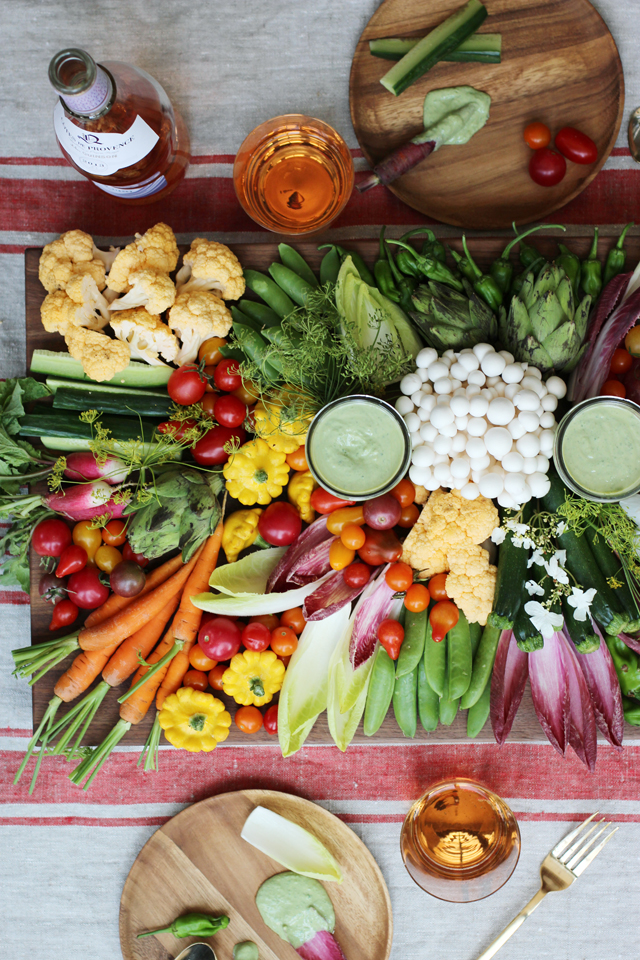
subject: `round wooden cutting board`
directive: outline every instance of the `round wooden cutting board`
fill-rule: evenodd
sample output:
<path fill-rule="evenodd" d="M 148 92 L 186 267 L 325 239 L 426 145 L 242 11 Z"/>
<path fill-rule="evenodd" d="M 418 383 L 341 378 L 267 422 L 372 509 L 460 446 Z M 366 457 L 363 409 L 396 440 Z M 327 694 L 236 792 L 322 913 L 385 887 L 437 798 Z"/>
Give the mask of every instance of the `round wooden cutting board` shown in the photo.
<path fill-rule="evenodd" d="M 245 790 L 208 798 L 185 809 L 157 831 L 143 847 L 133 865 L 123 888 L 120 913 L 120 939 L 124 960 L 170 960 L 198 938 L 177 939 L 167 933 L 138 940 L 135 935 L 146 930 L 169 925 L 175 918 L 190 911 L 215 915 L 228 914 L 231 924 L 208 941 L 220 960 L 231 960 L 234 943 L 252 939 L 258 946 L 261 960 L 300 960 L 295 950 L 264 924 L 255 904 L 255 894 L 264 880 L 285 869 L 239 837 L 246 818 L 257 805 L 265 806 L 307 829 L 325 844 L 343 869 L 343 883 L 325 883 L 336 912 L 336 935 L 347 960 L 388 960 L 392 939 L 392 920 L 390 900 L 382 874 L 370 852 L 350 828 L 315 803 L 287 794 L 265 790 Z"/>
<path fill-rule="evenodd" d="M 385 0 L 370 20 L 356 47 L 350 78 L 350 109 L 355 132 L 366 159 L 372 165 L 421 131 L 424 96 L 431 90 L 467 84 L 488 93 L 492 99 L 489 123 L 464 146 L 445 146 L 388 187 L 410 207 L 448 224 L 477 229 L 503 228 L 544 218 L 582 191 L 602 166 L 615 143 L 623 114 L 624 88 L 622 67 L 616 45 L 604 21 L 587 0 L 485 0 L 489 15 L 478 32 L 502 34 L 502 60 L 501 64 L 438 63 L 397 98 L 378 82 L 393 63 L 370 55 L 368 41 L 375 38 L 423 36 L 463 5 L 461 0 Z M 554 135 L 562 126 L 575 126 L 591 137 L 598 147 L 598 161 L 589 167 L 568 162 L 564 181 L 552 188 L 537 186 L 527 174 L 531 152 L 522 139 L 524 127 L 534 119 L 546 123 Z"/>

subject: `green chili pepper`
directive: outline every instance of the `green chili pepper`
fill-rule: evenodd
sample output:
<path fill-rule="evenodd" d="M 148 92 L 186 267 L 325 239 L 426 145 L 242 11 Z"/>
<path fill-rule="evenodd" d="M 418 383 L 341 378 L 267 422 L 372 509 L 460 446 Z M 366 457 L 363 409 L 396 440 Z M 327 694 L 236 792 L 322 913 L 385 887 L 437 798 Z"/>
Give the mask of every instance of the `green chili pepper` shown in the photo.
<path fill-rule="evenodd" d="M 467 715 L 467 736 L 472 739 L 476 737 L 482 730 L 489 716 L 490 710 L 491 682 L 489 681 L 486 685 L 484 690 L 473 706 L 469 708 Z"/>
<path fill-rule="evenodd" d="M 405 617 L 404 636 L 396 666 L 396 677 L 400 677 L 413 671 L 418 664 L 423 658 L 426 634 L 427 620 L 427 611 L 413 612 L 407 610 Z"/>
<path fill-rule="evenodd" d="M 640 661 L 637 654 L 626 645 L 619 637 L 605 634 L 604 638 L 612 658 L 622 692 L 626 696 L 640 698 Z"/>
<path fill-rule="evenodd" d="M 445 265 L 447 256 L 445 245 L 438 238 L 431 242 L 425 241 L 422 246 L 421 252 L 423 256 L 431 256 Z"/>
<path fill-rule="evenodd" d="M 367 696 L 364 717 L 363 729 L 366 736 L 371 736 L 375 734 L 382 724 L 390 707 L 394 691 L 395 681 L 395 664 L 382 645 L 379 645 L 372 670 Z"/>
<path fill-rule="evenodd" d="M 318 248 L 320 250 L 328 248 L 328 252 L 324 256 L 320 266 L 320 281 L 323 286 L 327 283 L 335 283 L 337 279 L 341 263 L 340 253 L 335 245 L 323 245 Z"/>
<path fill-rule="evenodd" d="M 390 246 L 386 243 L 385 246 L 388 256 L 388 261 L 399 296 L 399 305 L 407 313 L 415 308 L 412 299 L 412 294 L 418 283 L 415 277 L 404 276 L 398 269 Z"/>
<path fill-rule="evenodd" d="M 596 226 L 594 230 L 594 238 L 587 259 L 582 262 L 581 267 L 581 283 L 584 293 L 591 296 L 594 301 L 600 294 L 602 287 L 602 266 L 600 262 L 597 258 L 598 234 L 598 227 Z"/>
<path fill-rule="evenodd" d="M 282 243 L 278 245 L 279 254 L 283 264 L 304 279 L 313 287 L 318 287 L 318 281 L 313 271 L 298 251 L 287 244 Z"/>
<path fill-rule="evenodd" d="M 469 624 L 464 613 L 460 609 L 458 622 L 449 631 L 446 636 L 447 654 L 447 685 L 449 696 L 452 700 L 459 700 L 469 687 L 472 671 L 472 653 Z"/>
<path fill-rule="evenodd" d="M 429 732 L 434 731 L 437 727 L 439 720 L 439 698 L 427 680 L 423 658 L 418 665 L 418 681 L 417 685 L 418 707 L 418 714 L 422 725 L 425 730 Z"/>
<path fill-rule="evenodd" d="M 500 628 L 489 626 L 485 626 L 483 630 L 479 645 L 473 661 L 473 665 L 470 683 L 461 700 L 461 708 L 466 709 L 471 708 L 480 698 L 491 676 L 501 632 Z"/>
<path fill-rule="evenodd" d="M 339 246 L 336 247 L 341 259 L 341 263 L 349 255 L 362 280 L 370 286 L 375 287 L 376 283 L 374 277 L 361 256 L 357 252 L 347 250 Z"/>
<path fill-rule="evenodd" d="M 412 672 L 400 677 L 396 677 L 393 694 L 393 707 L 397 723 L 405 736 L 411 738 L 415 737 L 417 726 L 417 693 L 418 671 L 417 665 Z"/>
<path fill-rule="evenodd" d="M 424 663 L 427 680 L 434 691 L 439 697 L 443 695 L 444 691 L 446 670 L 446 645 L 443 643 L 437 643 L 432 640 L 432 627 L 428 620 L 425 642 L 424 655 Z"/>
<path fill-rule="evenodd" d="M 389 299 L 396 303 L 400 302 L 400 293 L 395 284 L 392 270 L 390 265 L 384 240 L 384 235 L 386 227 L 383 226 L 380 232 L 379 243 L 379 256 L 374 266 L 374 273 L 376 284 L 381 293 Z"/>
<path fill-rule="evenodd" d="M 177 918 L 167 927 L 154 929 L 137 935 L 138 939 L 164 932 L 171 932 L 176 938 L 195 937 L 210 937 L 219 931 L 227 927 L 229 923 L 229 916 L 214 917 L 199 913 L 188 913 Z"/>
<path fill-rule="evenodd" d="M 473 260 L 468 250 L 465 236 L 463 234 L 462 243 L 464 252 L 468 262 L 471 266 L 474 273 L 473 286 L 475 293 L 485 301 L 492 311 L 497 312 L 502 303 L 503 293 L 491 275 L 482 273 Z"/>
<path fill-rule="evenodd" d="M 439 720 L 443 725 L 448 726 L 452 724 L 458 711 L 459 704 L 459 700 L 450 697 L 449 694 L 448 684 L 445 678 L 444 694 L 439 701 Z"/>
<path fill-rule="evenodd" d="M 457 290 L 462 291 L 463 287 L 461 283 L 447 266 L 434 258 L 420 255 L 411 247 L 401 241 L 390 240 L 388 243 L 393 245 L 402 247 L 415 257 L 414 258 L 420 269 L 420 273 L 429 279 L 446 284 Z"/>
<path fill-rule="evenodd" d="M 405 249 L 401 249 L 397 251 L 396 261 L 398 268 L 403 274 L 417 278 L 421 278 L 421 273 L 414 256 Z M 408 231 L 400 237 L 400 241 L 406 243 L 410 237 L 422 234 L 426 234 L 428 239 L 424 242 L 427 247 L 431 242 L 435 241 L 435 236 L 431 230 L 422 227 L 418 227 Z"/>
<path fill-rule="evenodd" d="M 624 718 L 630 725 L 640 726 L 640 701 L 623 695 L 622 699 Z"/>
<path fill-rule="evenodd" d="M 546 262 L 545 257 L 539 257 L 530 267 L 514 277 L 511 287 L 510 296 L 519 295 L 523 284 L 528 275 L 536 276 L 541 270 Z"/>
<path fill-rule="evenodd" d="M 449 247 L 449 251 L 453 258 L 460 273 L 468 280 L 473 283 L 475 279 L 475 273 L 470 263 L 453 248 Z"/>
<path fill-rule="evenodd" d="M 624 228 L 616 244 L 609 250 L 604 267 L 603 286 L 606 286 L 612 279 L 623 271 L 626 259 L 626 252 L 624 249 L 624 243 L 628 230 L 636 224 L 630 221 Z"/>
<path fill-rule="evenodd" d="M 550 229 L 552 228 L 567 229 L 560 225 L 539 224 L 518 235 L 506 245 L 500 257 L 495 260 L 491 266 L 490 273 L 503 294 L 506 294 L 510 286 L 513 274 L 513 267 L 509 259 L 511 251 L 515 244 L 520 243 L 523 238 L 543 228 Z"/>
<path fill-rule="evenodd" d="M 536 249 L 529 245 L 520 242 L 519 253 L 519 258 L 521 263 L 526 269 L 532 266 L 533 263 L 540 258 L 540 254 Z"/>
<path fill-rule="evenodd" d="M 565 271 L 571 283 L 574 295 L 577 298 L 581 275 L 581 264 L 577 255 L 571 251 L 563 244 L 559 243 L 558 246 L 561 252 L 560 256 L 555 259 L 555 263 Z"/>

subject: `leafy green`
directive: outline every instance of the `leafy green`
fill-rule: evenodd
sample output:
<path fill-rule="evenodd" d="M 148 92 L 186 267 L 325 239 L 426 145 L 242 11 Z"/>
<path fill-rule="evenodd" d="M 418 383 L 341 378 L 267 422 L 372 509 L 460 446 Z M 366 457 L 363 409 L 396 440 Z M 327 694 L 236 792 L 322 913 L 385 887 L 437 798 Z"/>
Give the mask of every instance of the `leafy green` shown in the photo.
<path fill-rule="evenodd" d="M 351 622 L 334 650 L 329 667 L 327 703 L 327 714 L 330 733 L 339 749 L 344 752 L 352 740 L 364 712 L 373 663 L 375 658 L 371 657 L 354 671 L 349 656 L 349 651 L 353 620 L 353 615 Z"/>
<path fill-rule="evenodd" d="M 239 560 L 222 566 L 215 569 L 210 579 L 210 585 L 213 589 L 230 596 L 236 596 L 247 597 L 256 594 L 264 594 L 269 577 L 286 552 L 286 547 L 276 548 L 272 547 L 251 553 Z"/>
<path fill-rule="evenodd" d="M 0 506 L 0 520 L 10 519 L 13 523 L 0 540 L 0 583 L 1 587 L 19 586 L 28 594 L 30 587 L 29 549 L 33 529 L 40 522 L 48 517 L 54 516 L 54 512 L 41 505 L 40 497 L 32 497 L 28 503 L 17 504 L 2 502 Z"/>
<path fill-rule="evenodd" d="M 53 461 L 43 458 L 28 441 L 15 438 L 20 429 L 19 418 L 25 415 L 24 404 L 49 395 L 51 391 L 45 384 L 40 383 L 31 377 L 0 381 L 0 486 L 12 493 L 18 492 L 21 482 L 37 481 L 45 476 L 51 468 Z"/>

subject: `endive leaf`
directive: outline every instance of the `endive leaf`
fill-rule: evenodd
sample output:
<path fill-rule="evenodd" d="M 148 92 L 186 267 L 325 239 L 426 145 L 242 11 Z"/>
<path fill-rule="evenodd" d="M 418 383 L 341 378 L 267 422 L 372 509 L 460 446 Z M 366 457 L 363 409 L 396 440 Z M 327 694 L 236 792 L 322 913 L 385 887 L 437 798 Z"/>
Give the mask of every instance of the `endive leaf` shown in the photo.
<path fill-rule="evenodd" d="M 289 870 L 304 876 L 319 880 L 342 882 L 342 873 L 335 859 L 322 843 L 311 833 L 297 824 L 262 806 L 257 806 L 246 820 L 241 833 L 243 839 Z"/>
<path fill-rule="evenodd" d="M 301 606 L 305 599 L 323 580 L 279 593 L 238 593 L 234 595 L 230 595 L 207 593 L 199 594 L 191 597 L 192 603 L 198 608 L 221 615 L 253 616 L 280 612 L 296 607 Z"/>
<path fill-rule="evenodd" d="M 265 592 L 269 576 L 275 569 L 286 553 L 287 548 L 271 548 L 252 553 L 233 563 L 224 565 L 215 569 L 209 581 L 211 587 L 215 590 L 231 596 L 248 596 Z"/>
<path fill-rule="evenodd" d="M 354 672 L 349 657 L 349 648 L 353 626 L 354 616 L 335 649 L 330 663 L 327 702 L 327 713 L 330 732 L 338 748 L 344 752 L 353 738 L 364 711 L 374 657 L 371 658 Z"/>

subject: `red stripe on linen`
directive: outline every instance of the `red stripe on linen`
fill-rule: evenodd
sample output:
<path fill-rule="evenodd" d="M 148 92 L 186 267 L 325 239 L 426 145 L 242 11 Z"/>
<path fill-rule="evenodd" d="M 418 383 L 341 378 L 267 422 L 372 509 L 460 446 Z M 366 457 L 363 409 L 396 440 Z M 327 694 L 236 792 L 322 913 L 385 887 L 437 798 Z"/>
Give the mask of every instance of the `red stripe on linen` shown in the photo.
<path fill-rule="evenodd" d="M 167 822 L 172 817 L 166 816 L 139 818 L 103 818 L 70 816 L 66 817 L 0 817 L 0 826 L 43 826 L 47 827 L 56 826 L 82 826 L 103 827 L 160 826 Z"/>
<path fill-rule="evenodd" d="M 4 245 L 0 244 L 0 254 L 23 254 L 26 248 L 26 245 Z"/>
<path fill-rule="evenodd" d="M 30 739 L 32 735 L 32 730 L 22 729 L 16 729 L 8 727 L 0 728 L 0 737 L 14 737 L 25 738 Z"/>
<path fill-rule="evenodd" d="M 17 786 L 10 785 L 22 758 L 13 751 L 0 751 L 0 783 L 4 783 L 3 800 L 36 805 L 45 801 L 107 803 L 193 802 L 217 793 L 254 787 L 286 791 L 315 799 L 343 799 L 412 800 L 421 795 L 429 784 L 446 777 L 467 776 L 481 781 L 501 796 L 549 799 L 637 800 L 640 764 L 640 747 L 627 747 L 620 753 L 605 744 L 599 744 L 596 772 L 591 775 L 573 754 L 563 759 L 548 744 L 506 744 L 501 748 L 494 744 L 351 746 L 345 755 L 333 747 L 309 747 L 284 760 L 277 747 L 221 747 L 212 754 L 191 755 L 184 751 L 162 751 L 158 773 L 144 775 L 137 766 L 138 753 L 113 753 L 87 793 L 69 782 L 70 766 L 61 758 L 45 758 L 33 797 L 28 796 L 33 760 Z"/>
<path fill-rule="evenodd" d="M 30 598 L 28 594 L 20 590 L 13 591 L 5 590 L 0 590 L 0 605 L 30 605 Z"/>

